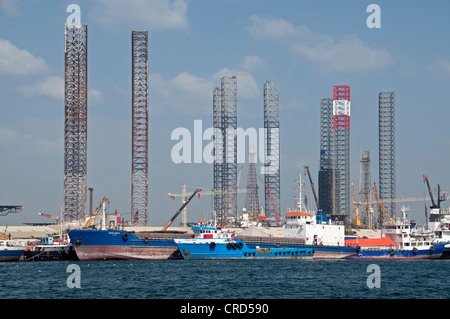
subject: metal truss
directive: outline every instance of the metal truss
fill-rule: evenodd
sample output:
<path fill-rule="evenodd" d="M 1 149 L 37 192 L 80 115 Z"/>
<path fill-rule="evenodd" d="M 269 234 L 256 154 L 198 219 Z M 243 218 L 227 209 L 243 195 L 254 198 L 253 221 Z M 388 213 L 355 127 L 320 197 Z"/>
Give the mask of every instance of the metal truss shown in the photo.
<path fill-rule="evenodd" d="M 381 200 L 393 200 L 396 196 L 396 154 L 395 131 L 395 92 L 380 92 L 379 95 L 379 195 Z M 384 205 L 387 211 L 390 216 L 394 215 L 396 211 L 396 202 L 391 202 Z"/>
<path fill-rule="evenodd" d="M 148 224 L 148 31 L 132 31 L 132 184 L 132 201 L 131 205 L 132 219 L 136 222 L 144 225 Z"/>
<path fill-rule="evenodd" d="M 249 156 L 249 166 L 247 178 L 247 184 L 246 188 L 247 190 L 245 200 L 245 205 L 247 213 L 249 213 L 252 220 L 256 220 L 256 219 L 260 212 L 259 199 L 258 190 L 258 186 L 256 182 L 256 155 L 254 151 L 250 149 Z"/>
<path fill-rule="evenodd" d="M 85 216 L 87 203 L 86 197 L 87 189 L 87 24 L 65 24 L 65 25 L 65 125 L 64 148 L 64 221 L 71 221 L 79 219 Z"/>
<path fill-rule="evenodd" d="M 320 161 L 318 179 L 319 205 L 323 212 L 330 214 L 333 212 L 333 200 L 332 196 L 333 184 L 333 161 L 332 157 L 333 139 L 333 103 L 331 98 L 324 98 L 320 100 Z"/>
<path fill-rule="evenodd" d="M 334 187 L 333 191 L 334 207 L 333 217 L 350 222 L 351 220 L 351 204 L 350 181 L 350 87 L 345 85 L 333 86 L 333 152 L 332 156 L 333 160 L 334 178 Z"/>
<path fill-rule="evenodd" d="M 221 89 L 216 87 L 213 92 L 213 122 L 214 138 L 213 147 L 214 145 L 213 154 L 214 158 L 213 165 L 213 187 L 216 192 L 213 196 L 213 200 L 214 202 L 213 207 L 216 218 L 219 216 L 220 218 L 224 215 L 223 202 L 223 193 L 221 193 L 223 190 L 223 163 L 224 159 L 223 144 L 222 119 L 223 115 L 222 111 L 221 94 Z"/>
<path fill-rule="evenodd" d="M 237 218 L 237 201 L 234 200 L 233 191 L 235 190 L 237 182 L 237 137 L 236 133 L 237 125 L 237 81 L 236 76 L 224 76 L 221 80 L 221 110 L 222 112 L 221 125 L 223 137 L 223 152 L 224 160 L 222 166 L 222 189 L 227 192 L 223 194 L 223 216 L 218 216 L 220 220 Z"/>
<path fill-rule="evenodd" d="M 279 84 L 267 81 L 264 85 L 264 117 L 265 139 L 265 147 L 264 151 L 265 155 L 264 163 L 265 195 L 265 213 L 267 217 L 271 217 L 276 219 L 279 224 L 281 203 L 280 202 L 280 138 L 279 131 L 280 127 L 279 114 Z"/>

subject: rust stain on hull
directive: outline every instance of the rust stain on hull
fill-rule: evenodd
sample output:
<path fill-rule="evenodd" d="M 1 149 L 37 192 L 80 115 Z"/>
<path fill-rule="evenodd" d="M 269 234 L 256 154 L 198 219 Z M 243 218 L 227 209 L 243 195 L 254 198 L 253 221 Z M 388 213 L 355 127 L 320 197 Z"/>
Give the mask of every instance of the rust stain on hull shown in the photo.
<path fill-rule="evenodd" d="M 158 247 L 118 246 L 98 246 L 92 245 L 86 246 L 80 245 L 82 246 L 75 246 L 75 250 L 79 259 L 82 260 L 156 260 L 179 259 L 183 259 L 177 247 Z"/>

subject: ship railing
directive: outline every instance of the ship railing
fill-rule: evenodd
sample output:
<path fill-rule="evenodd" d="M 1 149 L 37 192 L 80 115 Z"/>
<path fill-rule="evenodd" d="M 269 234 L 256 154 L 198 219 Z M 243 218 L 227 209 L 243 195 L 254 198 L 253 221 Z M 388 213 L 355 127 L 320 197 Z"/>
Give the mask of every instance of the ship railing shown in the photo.
<path fill-rule="evenodd" d="M 269 237 L 247 236 L 239 236 L 237 237 L 241 239 L 246 243 L 254 243 L 252 244 L 258 243 L 265 244 L 286 245 L 302 245 L 306 244 L 304 239 L 295 238 L 273 237 Z"/>

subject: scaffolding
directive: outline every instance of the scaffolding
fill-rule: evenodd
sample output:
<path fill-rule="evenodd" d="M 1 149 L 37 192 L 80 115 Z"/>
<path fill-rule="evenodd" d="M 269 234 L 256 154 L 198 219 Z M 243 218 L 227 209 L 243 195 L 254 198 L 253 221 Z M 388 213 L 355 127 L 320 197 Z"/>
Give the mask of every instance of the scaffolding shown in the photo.
<path fill-rule="evenodd" d="M 214 212 L 214 216 L 220 216 L 220 217 L 224 215 L 223 208 L 223 158 L 223 146 L 222 121 L 221 88 L 216 87 L 213 92 L 213 126 L 214 134 L 213 147 L 214 145 L 213 152 L 214 159 L 213 164 L 213 189 L 217 191 L 213 196 L 213 200 L 214 204 L 213 208 Z"/>
<path fill-rule="evenodd" d="M 381 200 L 393 200 L 396 196 L 396 163 L 395 130 L 395 92 L 380 92 L 379 95 L 379 194 Z M 390 217 L 394 216 L 396 211 L 396 202 L 391 202 L 384 205 Z"/>
<path fill-rule="evenodd" d="M 78 23 L 65 23 L 65 120 L 64 151 L 64 217 L 65 221 L 73 221 L 82 218 L 86 215 L 87 202 L 86 198 L 87 194 L 87 25 Z"/>
<path fill-rule="evenodd" d="M 219 224 L 226 224 L 237 220 L 237 200 L 234 192 L 237 184 L 237 137 L 236 133 L 237 125 L 237 81 L 236 76 L 223 76 L 221 80 L 221 88 L 215 88 L 213 92 L 213 111 L 214 147 L 213 152 L 214 156 L 213 169 L 213 180 L 214 190 L 218 192 L 214 196 L 214 210 Z"/>
<path fill-rule="evenodd" d="M 274 218 L 279 224 L 280 216 L 280 210 L 281 206 L 280 199 L 280 135 L 279 131 L 280 127 L 279 112 L 279 84 L 267 81 L 264 85 L 264 127 L 265 131 L 264 156 L 265 154 L 264 163 L 265 195 L 265 213 L 268 218 Z"/>
<path fill-rule="evenodd" d="M 256 220 L 260 213 L 259 197 L 258 190 L 258 186 L 256 182 L 256 155 L 253 149 L 250 149 L 249 156 L 249 166 L 247 178 L 247 182 L 246 191 L 247 189 L 245 200 L 245 206 L 246 210 L 250 215 L 250 220 Z"/>
<path fill-rule="evenodd" d="M 332 214 L 333 210 L 333 200 L 332 196 L 333 192 L 333 162 L 332 158 L 333 136 L 333 116 L 332 118 L 333 107 L 332 98 L 324 98 L 320 100 L 320 160 L 318 178 L 319 205 L 324 213 L 328 214 Z"/>
<path fill-rule="evenodd" d="M 132 31 L 132 168 L 131 195 L 132 199 L 131 208 L 131 219 L 138 223 L 148 225 L 148 31 Z"/>
<path fill-rule="evenodd" d="M 375 222 L 373 213 L 372 190 L 370 168 L 370 162 L 371 164 L 370 156 L 370 152 L 361 150 L 360 165 L 359 195 L 359 201 L 362 205 L 361 210 L 359 210 L 359 218 L 364 226 L 370 229 L 374 228 Z"/>
<path fill-rule="evenodd" d="M 334 202 L 333 217 L 350 224 L 351 220 L 351 204 L 350 181 L 350 87 L 346 85 L 333 86 L 333 147 L 332 154 L 334 174 L 333 193 Z"/>

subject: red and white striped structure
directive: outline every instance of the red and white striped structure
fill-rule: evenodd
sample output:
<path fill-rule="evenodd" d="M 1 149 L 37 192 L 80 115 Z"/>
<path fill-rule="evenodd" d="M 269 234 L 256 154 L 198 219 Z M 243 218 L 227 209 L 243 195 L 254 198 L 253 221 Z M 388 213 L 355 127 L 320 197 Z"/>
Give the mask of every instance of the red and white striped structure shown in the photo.
<path fill-rule="evenodd" d="M 345 85 L 333 86 L 333 130 L 350 130 L 350 87 Z"/>
<path fill-rule="evenodd" d="M 350 87 L 346 85 L 333 86 L 333 134 L 332 157 L 334 173 L 333 210 L 333 217 L 350 222 L 351 217 L 350 176 Z"/>

